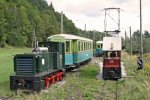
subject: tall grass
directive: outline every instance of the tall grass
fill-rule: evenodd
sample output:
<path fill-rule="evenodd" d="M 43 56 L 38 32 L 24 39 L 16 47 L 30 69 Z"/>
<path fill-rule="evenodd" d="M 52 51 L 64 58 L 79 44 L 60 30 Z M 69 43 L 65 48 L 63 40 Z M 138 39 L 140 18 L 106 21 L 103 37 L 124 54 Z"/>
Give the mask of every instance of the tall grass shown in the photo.
<path fill-rule="evenodd" d="M 150 54 L 145 54 L 144 57 L 144 69 L 142 70 L 137 71 L 137 69 L 136 71 L 138 65 L 137 64 L 137 56 L 130 56 L 126 53 L 123 53 L 123 60 L 125 63 L 127 74 L 127 76 L 132 76 L 130 77 L 125 79 L 124 82 L 124 87 L 121 86 L 120 89 L 121 89 L 121 93 L 120 98 L 124 100 L 149 100 L 150 96 L 150 68 L 148 60 L 150 59 Z"/>

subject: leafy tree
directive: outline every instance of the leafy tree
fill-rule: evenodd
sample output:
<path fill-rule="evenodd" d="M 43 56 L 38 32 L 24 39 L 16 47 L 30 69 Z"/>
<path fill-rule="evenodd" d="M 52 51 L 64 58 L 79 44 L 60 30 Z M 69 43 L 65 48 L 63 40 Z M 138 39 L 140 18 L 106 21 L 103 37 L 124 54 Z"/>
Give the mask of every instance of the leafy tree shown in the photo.
<path fill-rule="evenodd" d="M 150 38 L 150 34 L 146 29 L 144 32 L 144 37 L 146 38 Z"/>
<path fill-rule="evenodd" d="M 5 34 L 6 31 L 5 26 L 6 28 L 6 23 L 5 12 L 4 7 L 5 9 L 5 4 L 4 0 L 1 0 L 0 3 L 0 47 L 4 47 L 6 39 L 6 32 Z"/>
<path fill-rule="evenodd" d="M 139 30 L 138 30 L 134 32 L 132 38 L 131 36 L 132 42 L 132 50 L 134 51 L 138 51 L 139 53 L 140 49 L 140 34 Z M 150 52 L 150 47 L 149 49 L 150 45 L 150 36 L 149 32 L 145 30 L 143 36 L 143 52 L 145 53 Z M 129 52 L 130 52 L 130 39 L 125 40 L 128 41 L 126 42 L 127 44 L 126 50 Z"/>

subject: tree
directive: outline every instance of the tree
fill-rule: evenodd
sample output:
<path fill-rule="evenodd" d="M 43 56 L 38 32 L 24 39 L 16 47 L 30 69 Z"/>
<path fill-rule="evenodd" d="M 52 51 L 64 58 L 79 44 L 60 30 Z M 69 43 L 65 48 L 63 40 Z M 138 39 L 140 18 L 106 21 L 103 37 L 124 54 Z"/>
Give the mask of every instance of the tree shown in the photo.
<path fill-rule="evenodd" d="M 3 0 L 1 0 L 0 3 L 0 47 L 4 47 L 5 46 L 6 36 L 5 32 L 6 22 L 4 8 L 5 10 L 5 4 Z"/>
<path fill-rule="evenodd" d="M 146 29 L 144 32 L 144 37 L 146 38 L 150 38 L 150 34 Z"/>

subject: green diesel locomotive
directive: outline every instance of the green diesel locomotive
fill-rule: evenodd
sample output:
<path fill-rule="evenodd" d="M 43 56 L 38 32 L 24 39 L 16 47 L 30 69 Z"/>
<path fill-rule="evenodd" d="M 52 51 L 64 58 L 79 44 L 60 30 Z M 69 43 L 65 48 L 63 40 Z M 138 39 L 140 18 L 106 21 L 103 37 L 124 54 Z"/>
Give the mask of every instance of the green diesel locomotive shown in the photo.
<path fill-rule="evenodd" d="M 39 91 L 45 88 L 46 87 L 47 89 L 50 85 L 52 82 L 52 84 L 58 81 L 62 80 L 63 75 L 65 71 L 64 68 L 64 62 L 65 64 L 64 58 L 65 60 L 64 51 L 64 43 L 62 42 L 47 42 L 43 44 L 45 46 L 41 47 L 36 47 L 33 51 L 32 53 L 26 54 L 28 53 L 23 54 L 19 54 L 15 55 L 14 60 L 14 67 L 15 75 L 11 75 L 10 78 L 10 89 L 13 90 L 21 89 L 28 90 Z"/>

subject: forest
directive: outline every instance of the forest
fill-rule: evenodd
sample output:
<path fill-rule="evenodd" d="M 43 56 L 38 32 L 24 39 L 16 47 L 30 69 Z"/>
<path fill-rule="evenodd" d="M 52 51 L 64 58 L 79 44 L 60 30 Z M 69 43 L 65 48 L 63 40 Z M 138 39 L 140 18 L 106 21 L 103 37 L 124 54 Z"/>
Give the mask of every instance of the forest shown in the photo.
<path fill-rule="evenodd" d="M 40 41 L 45 41 L 47 37 L 52 35 L 54 34 L 58 34 L 60 33 L 61 21 L 61 13 L 57 12 L 54 8 L 52 2 L 49 6 L 45 0 L 0 0 L 0 48 L 4 47 L 8 45 L 14 47 L 32 47 L 33 41 L 33 35 L 35 34 L 37 40 Z M 90 31 L 88 31 L 82 30 L 76 27 L 72 20 L 67 18 L 64 13 L 63 17 L 64 23 L 64 33 L 68 34 L 72 34 L 81 36 L 93 39 L 94 41 L 101 40 L 105 36 L 103 32 L 99 32 L 94 30 Z M 131 38 L 132 40 L 133 51 L 137 51 L 139 50 L 140 38 L 140 34 L 138 30 L 134 32 Z M 143 34 L 143 41 L 144 53 L 149 52 L 150 52 L 150 47 L 149 49 L 150 43 L 150 34 L 149 32 L 145 30 Z M 125 41 L 124 37 L 123 40 L 123 48 L 126 48 L 126 51 L 130 52 L 130 39 L 128 36 Z"/>
<path fill-rule="evenodd" d="M 60 26 L 61 18 L 61 14 L 55 11 L 52 4 L 50 5 L 49 6 L 45 0 L 0 0 L 0 43 L 0 47 L 5 47 L 3 46 L 8 45 L 18 47 L 26 46 L 27 47 L 31 47 L 31 46 L 33 34 L 34 32 L 38 41 L 44 41 L 46 38 L 47 37 L 54 34 L 60 33 Z M 64 15 L 64 33 L 67 33 L 76 34 L 78 30 L 75 26 L 73 22 L 70 20 Z"/>

